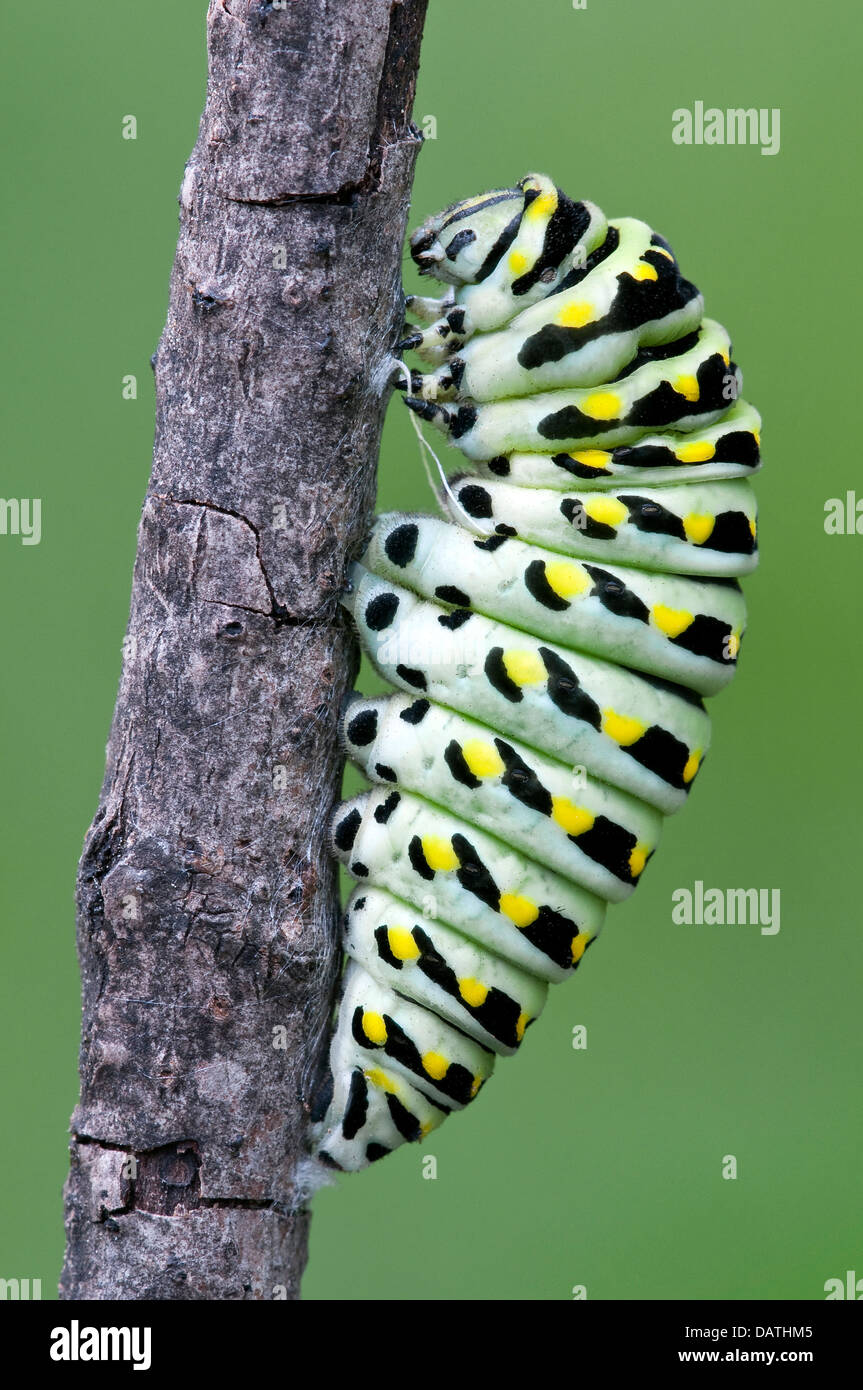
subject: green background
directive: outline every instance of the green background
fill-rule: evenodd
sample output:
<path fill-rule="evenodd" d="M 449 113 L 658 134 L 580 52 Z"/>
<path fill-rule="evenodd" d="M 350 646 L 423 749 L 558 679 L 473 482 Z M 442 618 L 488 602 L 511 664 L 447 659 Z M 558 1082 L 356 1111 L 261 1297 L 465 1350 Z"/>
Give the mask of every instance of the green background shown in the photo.
<path fill-rule="evenodd" d="M 424 1143 L 438 1161 L 438 1180 L 423 1181 L 420 1149 L 410 1146 L 362 1176 L 343 1179 L 316 1197 L 306 1296 L 319 1299 L 568 1299 L 583 1284 L 590 1298 L 823 1298 L 824 1280 L 863 1266 L 860 1226 L 860 935 L 858 906 L 861 664 L 858 614 L 863 537 L 825 535 L 824 501 L 857 486 L 859 267 L 859 8 L 854 4 L 592 0 L 579 12 L 566 0 L 527 5 L 488 0 L 431 0 L 415 114 L 438 122 L 419 160 L 412 222 L 452 200 L 540 169 L 613 215 L 637 214 L 668 236 L 712 313 L 731 327 L 748 395 L 765 415 L 761 571 L 746 584 L 751 619 L 738 679 L 715 707 L 714 750 L 686 813 L 668 823 L 662 847 L 634 900 L 611 911 L 604 935 L 573 983 L 555 990 L 522 1055 L 503 1065 L 479 1104 Z M 137 519 L 148 476 L 154 415 L 150 359 L 164 320 L 182 166 L 194 142 L 205 82 L 204 3 L 54 3 L 7 12 L 2 98 L 6 140 L 3 383 L 7 395 L 2 494 L 43 498 L 43 541 L 34 548 L 0 535 L 3 624 L 3 1076 L 2 1277 L 40 1277 L 51 1295 L 60 1265 L 66 1122 L 75 1099 L 79 1009 L 72 906 L 76 856 L 96 803 L 126 621 Z M 768 938 L 755 927 L 674 926 L 670 893 L 698 878 L 708 886 L 781 888 L 782 931 Z M 782 108 L 781 151 L 673 145 L 670 113 L 694 104 Z M 404 413 L 394 404 L 385 429 L 381 506 L 430 509 L 429 491 Z M 138 400 L 122 400 L 121 377 L 137 374 Z M 121 140 L 122 116 L 138 117 L 137 141 Z M 572 1050 L 573 1025 L 587 1025 L 588 1050 Z M 722 1180 L 722 1159 L 737 1156 L 738 1179 Z"/>

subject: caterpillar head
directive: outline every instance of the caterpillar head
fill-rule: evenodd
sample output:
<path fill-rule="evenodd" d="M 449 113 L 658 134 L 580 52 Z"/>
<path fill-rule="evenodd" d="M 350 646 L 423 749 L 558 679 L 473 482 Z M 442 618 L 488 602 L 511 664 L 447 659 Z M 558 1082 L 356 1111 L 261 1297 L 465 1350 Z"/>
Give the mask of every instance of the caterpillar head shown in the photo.
<path fill-rule="evenodd" d="M 494 190 L 454 204 L 426 220 L 412 235 L 410 241 L 411 255 L 420 272 L 452 285 L 479 283 L 497 263 L 503 250 L 516 238 L 526 208 L 544 192 L 554 192 L 552 181 L 541 175 L 529 175 L 513 188 Z"/>

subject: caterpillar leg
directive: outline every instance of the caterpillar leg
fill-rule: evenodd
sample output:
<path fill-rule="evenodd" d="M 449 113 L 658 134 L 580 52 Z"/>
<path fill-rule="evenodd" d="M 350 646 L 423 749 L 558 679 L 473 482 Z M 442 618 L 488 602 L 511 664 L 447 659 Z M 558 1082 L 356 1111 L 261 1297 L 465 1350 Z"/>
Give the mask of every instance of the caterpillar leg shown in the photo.
<path fill-rule="evenodd" d="M 418 321 L 420 325 L 427 326 L 431 325 L 444 316 L 454 303 L 454 290 L 450 289 L 444 296 L 438 298 L 414 295 L 409 295 L 405 297 L 406 312 Z M 406 330 L 412 329 L 413 325 L 406 323 Z"/>
<path fill-rule="evenodd" d="M 414 329 L 411 325 L 407 325 L 405 338 L 398 345 L 398 351 L 413 350 L 424 360 L 432 364 L 443 363 L 451 354 L 464 346 L 472 330 L 465 307 L 454 306 L 424 329 Z M 414 389 L 424 391 L 423 379 L 418 376 Z"/>

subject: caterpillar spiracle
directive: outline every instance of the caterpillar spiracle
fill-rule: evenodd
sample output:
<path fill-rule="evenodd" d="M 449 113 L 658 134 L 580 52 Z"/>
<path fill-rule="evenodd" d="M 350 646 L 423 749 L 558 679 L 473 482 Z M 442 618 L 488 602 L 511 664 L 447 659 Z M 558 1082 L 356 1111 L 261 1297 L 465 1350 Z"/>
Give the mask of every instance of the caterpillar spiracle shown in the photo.
<path fill-rule="evenodd" d="M 703 315 L 703 297 L 681 273 L 669 244 L 641 220 L 608 220 L 591 202 L 570 200 L 548 177 L 531 174 L 514 186 L 455 203 L 414 232 L 410 250 L 419 270 L 449 286 L 442 298 L 408 298 L 413 324 L 400 348 L 415 350 L 430 370 L 411 373 L 407 405 L 463 451 L 467 466 L 446 488 L 449 519 L 403 514 L 379 515 L 343 598 L 374 666 L 400 692 L 383 698 L 353 697 L 342 719 L 345 749 L 374 785 L 337 809 L 331 830 L 334 852 L 357 882 L 345 916 L 345 967 L 326 1080 L 313 1111 L 315 1152 L 327 1165 L 352 1171 L 427 1133 L 478 1095 L 499 1055 L 512 1054 L 543 1007 L 549 983 L 568 978 L 600 931 L 606 906 L 630 895 L 657 845 L 662 818 L 683 806 L 709 745 L 709 719 L 702 699 L 720 691 L 733 676 L 746 617 L 739 584 L 757 561 L 755 500 L 748 477 L 759 465 L 759 415 L 742 397 L 726 329 Z"/>

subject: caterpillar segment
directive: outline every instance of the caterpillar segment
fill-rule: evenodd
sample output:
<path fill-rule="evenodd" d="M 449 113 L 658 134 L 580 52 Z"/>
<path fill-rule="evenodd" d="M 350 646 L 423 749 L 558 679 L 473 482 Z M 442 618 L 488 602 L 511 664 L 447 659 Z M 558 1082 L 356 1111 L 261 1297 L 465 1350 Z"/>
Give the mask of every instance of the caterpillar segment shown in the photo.
<path fill-rule="evenodd" d="M 540 752 L 570 764 L 583 765 L 595 775 L 669 813 L 682 805 L 709 744 L 709 721 L 700 697 L 680 686 L 551 643 L 467 609 L 445 610 L 440 604 L 428 602 L 356 565 L 351 569 L 353 591 L 347 600 L 369 655 L 378 672 L 393 685 L 478 718 L 500 732 L 535 746 Z"/>
<path fill-rule="evenodd" d="M 606 903 L 593 893 L 513 847 L 420 796 L 393 789 L 376 788 L 339 807 L 333 826 L 333 849 L 350 874 L 363 885 L 373 881 L 420 912 L 429 912 L 495 954 L 547 981 L 560 981 L 575 968 L 588 942 L 600 931 Z"/>
<path fill-rule="evenodd" d="M 747 617 L 739 580 L 757 565 L 756 506 L 749 479 L 760 467 L 760 416 L 741 396 L 742 380 L 726 330 L 711 319 L 664 238 L 636 219 L 607 220 L 593 203 L 572 201 L 544 175 L 531 174 L 517 184 L 452 205 L 413 233 L 410 250 L 420 271 L 447 286 L 441 298 L 410 296 L 404 350 L 415 351 L 425 370 L 412 370 L 406 404 L 462 451 L 463 467 L 449 482 L 449 519 L 396 513 L 376 517 L 363 554 L 350 566 L 344 599 L 370 660 L 397 693 L 351 699 L 342 717 L 343 746 L 372 787 L 337 809 L 331 831 L 333 852 L 357 884 L 345 911 L 345 971 L 325 1082 L 313 1106 L 313 1148 L 324 1164 L 353 1171 L 422 1136 L 478 1095 L 497 1056 L 512 1054 L 543 1007 L 548 985 L 569 977 L 602 928 L 606 906 L 632 894 L 657 846 L 663 817 L 684 804 L 709 749 L 710 729 L 704 700 L 726 687 L 736 668 Z"/>
<path fill-rule="evenodd" d="M 717 424 L 688 435 L 672 431 L 647 433 L 635 444 L 599 450 L 593 443 L 589 448 L 543 453 L 519 453 L 470 461 L 469 471 L 475 478 L 508 479 L 519 486 L 564 490 L 576 486 L 581 491 L 606 488 L 613 482 L 647 486 L 748 477 L 760 469 L 760 415 L 751 405 L 739 399 Z"/>
<path fill-rule="evenodd" d="M 398 786 L 449 809 L 495 836 L 505 826 L 509 845 L 608 901 L 622 900 L 630 894 L 658 841 L 662 818 L 659 812 L 612 786 L 587 775 L 582 767 L 569 768 L 520 743 L 491 734 L 488 727 L 426 700 L 419 723 L 405 723 L 404 714 L 415 710 L 418 702 L 407 696 L 352 701 L 343 719 L 343 738 L 348 754 L 373 782 Z"/>
<path fill-rule="evenodd" d="M 440 300 L 409 298 L 407 307 L 419 318 L 423 331 L 410 333 L 401 346 L 413 349 L 430 364 L 449 358 L 477 332 L 488 332 L 506 325 L 515 313 L 545 298 L 551 292 L 578 281 L 590 259 L 607 240 L 608 224 L 601 210 L 590 202 L 573 202 L 544 175 L 529 174 L 513 189 L 498 190 L 458 204 L 431 218 L 411 236 L 411 253 L 420 272 L 455 287 Z"/>
<path fill-rule="evenodd" d="M 549 323 L 548 298 L 522 311 L 503 329 L 476 335 L 430 374 L 412 374 L 417 393 L 425 400 L 452 400 L 457 394 L 485 402 L 577 385 L 587 387 L 614 380 L 625 368 L 663 357 L 663 346 L 700 330 L 704 302 L 692 284 L 681 277 L 675 262 L 663 248 L 652 244 L 652 230 L 642 222 L 627 218 L 618 225 L 618 247 L 593 271 L 589 299 L 580 284 L 556 291 L 554 321 Z M 727 352 L 727 344 L 719 338 L 719 351 Z"/>
<path fill-rule="evenodd" d="M 411 908 L 408 903 L 379 888 L 358 888 L 351 896 L 346 910 L 345 951 L 350 958 L 368 969 L 400 995 L 426 1007 L 496 1055 L 512 1055 L 520 1045 L 527 1027 L 539 1016 L 546 999 L 548 982 L 492 953 L 441 922 Z"/>
<path fill-rule="evenodd" d="M 492 551 L 478 544 L 472 533 L 437 518 L 391 514 L 378 517 L 362 562 L 373 573 L 453 609 L 470 609 L 533 634 L 684 685 L 703 695 L 714 694 L 731 680 L 745 623 L 745 604 L 737 583 L 717 583 L 584 558 L 575 560 L 549 547 L 512 538 Z M 467 589 L 451 582 L 454 575 L 472 575 Z"/>
<path fill-rule="evenodd" d="M 503 544 L 510 534 L 571 557 L 618 561 L 648 569 L 715 579 L 734 579 L 750 572 L 757 564 L 757 515 L 753 490 L 745 478 L 648 488 L 612 487 L 602 491 L 556 493 L 537 488 L 520 488 L 508 481 L 480 482 L 460 479 L 454 484 L 457 503 L 470 518 L 493 525 L 495 534 L 490 542 Z"/>
<path fill-rule="evenodd" d="M 482 460 L 514 452 L 537 452 L 635 444 L 647 431 L 672 426 L 684 433 L 716 424 L 741 391 L 739 368 L 730 359 L 730 341 L 722 326 L 706 319 L 699 330 L 683 340 L 683 351 L 674 356 L 666 349 L 643 350 L 626 371 L 604 385 L 580 385 L 577 380 L 559 388 L 521 397 L 445 403 L 410 395 L 406 403 L 423 418 L 448 436 L 471 459 Z"/>

